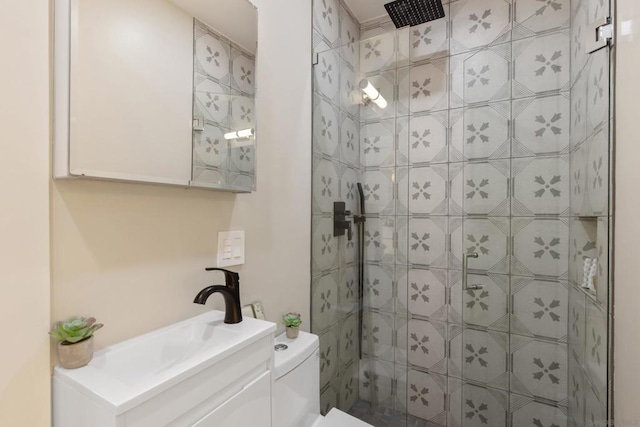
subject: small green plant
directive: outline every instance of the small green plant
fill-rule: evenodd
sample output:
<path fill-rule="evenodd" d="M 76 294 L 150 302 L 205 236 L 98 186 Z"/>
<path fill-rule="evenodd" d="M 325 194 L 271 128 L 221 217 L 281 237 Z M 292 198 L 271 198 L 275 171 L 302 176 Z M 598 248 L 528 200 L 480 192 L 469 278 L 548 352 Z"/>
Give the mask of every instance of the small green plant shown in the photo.
<path fill-rule="evenodd" d="M 86 339 L 92 336 L 94 332 L 103 327 L 102 323 L 96 323 L 96 319 L 92 317 L 88 318 L 75 316 L 65 321 L 58 322 L 49 334 L 60 341 L 64 345 L 77 343 Z"/>
<path fill-rule="evenodd" d="M 288 313 L 283 316 L 283 324 L 287 327 L 298 327 L 302 324 L 301 315 L 297 313 Z"/>

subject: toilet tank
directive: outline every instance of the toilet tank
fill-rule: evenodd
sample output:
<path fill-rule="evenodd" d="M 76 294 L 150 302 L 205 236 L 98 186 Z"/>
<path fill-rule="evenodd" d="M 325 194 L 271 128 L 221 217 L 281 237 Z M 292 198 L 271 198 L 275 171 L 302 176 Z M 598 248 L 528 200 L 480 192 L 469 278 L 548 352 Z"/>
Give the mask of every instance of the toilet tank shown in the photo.
<path fill-rule="evenodd" d="M 300 332 L 299 338 L 292 340 L 287 339 L 283 334 L 275 339 L 276 350 L 274 360 L 274 388 L 272 396 L 273 416 L 273 426 L 282 427 L 310 427 L 320 418 L 319 379 L 319 340 L 316 335 Z M 279 344 L 288 347 L 278 350 Z"/>

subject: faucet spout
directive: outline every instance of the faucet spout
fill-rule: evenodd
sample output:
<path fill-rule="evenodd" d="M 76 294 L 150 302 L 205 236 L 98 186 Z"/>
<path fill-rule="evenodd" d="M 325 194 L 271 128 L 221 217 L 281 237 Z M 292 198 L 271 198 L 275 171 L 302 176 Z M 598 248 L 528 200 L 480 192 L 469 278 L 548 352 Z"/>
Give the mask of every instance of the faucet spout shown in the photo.
<path fill-rule="evenodd" d="M 231 324 L 241 323 L 242 319 L 242 313 L 240 301 L 239 282 L 237 273 L 228 272 L 224 269 L 226 281 L 226 285 L 217 285 L 209 286 L 201 290 L 196 296 L 193 303 L 204 305 L 210 296 L 216 293 L 221 293 L 225 302 L 225 316 L 224 323 Z"/>

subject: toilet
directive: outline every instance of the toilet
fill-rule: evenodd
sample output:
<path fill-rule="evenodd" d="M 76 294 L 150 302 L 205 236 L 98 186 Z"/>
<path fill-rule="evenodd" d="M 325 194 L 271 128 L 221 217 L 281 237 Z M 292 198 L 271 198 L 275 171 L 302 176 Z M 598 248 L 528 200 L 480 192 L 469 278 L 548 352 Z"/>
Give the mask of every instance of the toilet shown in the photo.
<path fill-rule="evenodd" d="M 272 426 L 277 427 L 372 427 L 371 425 L 357 419 L 339 410 L 334 408 L 324 417 L 320 415 L 320 366 L 319 339 L 317 335 L 300 331 L 298 339 L 287 339 L 285 333 L 275 338 L 274 375 L 274 387 L 272 396 Z"/>

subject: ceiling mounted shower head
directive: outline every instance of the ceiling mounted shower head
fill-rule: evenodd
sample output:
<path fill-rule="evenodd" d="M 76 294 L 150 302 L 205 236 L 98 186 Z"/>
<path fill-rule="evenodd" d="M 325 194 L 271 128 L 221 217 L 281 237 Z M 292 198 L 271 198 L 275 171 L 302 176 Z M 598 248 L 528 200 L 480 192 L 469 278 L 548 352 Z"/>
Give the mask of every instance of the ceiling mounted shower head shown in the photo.
<path fill-rule="evenodd" d="M 408 25 L 413 26 L 445 17 L 444 7 L 441 0 L 398 0 L 385 4 L 385 8 L 397 28 L 401 28 Z"/>

